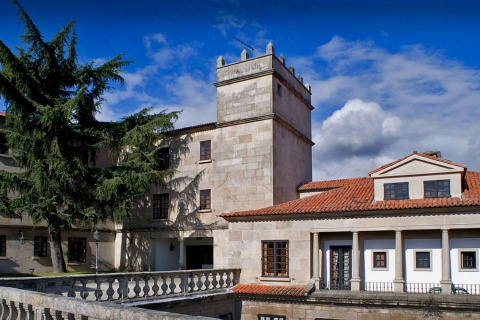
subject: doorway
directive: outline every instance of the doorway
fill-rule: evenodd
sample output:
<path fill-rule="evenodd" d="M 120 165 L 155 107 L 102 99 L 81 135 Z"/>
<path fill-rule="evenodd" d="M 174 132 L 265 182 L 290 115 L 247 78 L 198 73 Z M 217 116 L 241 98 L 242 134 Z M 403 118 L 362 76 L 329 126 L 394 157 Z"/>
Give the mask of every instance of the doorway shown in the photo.
<path fill-rule="evenodd" d="M 331 263 L 330 268 L 330 290 L 350 290 L 351 267 L 351 256 L 352 246 L 330 246 L 330 259 Z"/>

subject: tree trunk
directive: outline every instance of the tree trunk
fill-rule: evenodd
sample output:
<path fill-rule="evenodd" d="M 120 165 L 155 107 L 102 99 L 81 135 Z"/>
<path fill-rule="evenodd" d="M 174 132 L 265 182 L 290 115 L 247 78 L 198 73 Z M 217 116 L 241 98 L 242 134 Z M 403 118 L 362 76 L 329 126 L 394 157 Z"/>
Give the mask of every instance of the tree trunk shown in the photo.
<path fill-rule="evenodd" d="M 66 266 L 65 261 L 61 244 L 61 240 L 60 231 L 56 231 L 56 232 L 51 231 L 49 234 L 50 236 L 50 240 L 51 258 L 53 270 L 55 272 L 66 272 Z"/>

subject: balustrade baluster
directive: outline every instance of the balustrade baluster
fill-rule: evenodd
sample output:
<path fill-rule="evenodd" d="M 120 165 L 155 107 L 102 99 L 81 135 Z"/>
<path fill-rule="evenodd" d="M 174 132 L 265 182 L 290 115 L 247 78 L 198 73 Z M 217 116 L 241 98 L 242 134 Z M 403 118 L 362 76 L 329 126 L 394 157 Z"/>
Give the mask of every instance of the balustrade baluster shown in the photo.
<path fill-rule="evenodd" d="M 165 295 L 167 294 L 168 287 L 166 283 L 168 277 L 164 275 L 162 275 L 161 278 L 162 279 L 162 283 L 161 287 L 162 293 L 160 294 Z"/>
<path fill-rule="evenodd" d="M 15 301 L 10 301 L 8 305 L 8 318 L 4 318 L 7 319 L 17 319 L 18 315 L 18 312 L 17 307 L 15 303 Z"/>
<path fill-rule="evenodd" d="M 221 271 L 218 274 L 220 275 L 220 279 L 219 282 L 218 280 L 219 288 L 223 288 L 225 284 L 225 280 L 224 278 L 226 274 L 227 278 L 228 280 L 228 272 L 227 275 L 225 272 Z M 228 285 L 227 286 L 228 288 Z"/>
<path fill-rule="evenodd" d="M 210 285 L 211 283 L 209 279 L 210 272 L 209 274 L 209 272 L 205 272 L 204 274 L 205 276 L 205 280 L 204 284 L 205 286 L 205 290 L 209 290 L 210 289 Z"/>
<path fill-rule="evenodd" d="M 156 275 L 155 274 L 152 278 L 153 280 L 153 284 L 152 288 L 153 292 L 153 296 L 157 296 L 158 294 L 159 289 L 160 289 L 157 282 L 158 282 L 159 277 Z"/>
<path fill-rule="evenodd" d="M 190 292 L 194 292 L 195 290 L 195 283 L 194 279 L 195 275 L 193 272 L 191 274 L 190 272 L 189 288 L 190 288 L 189 290 Z"/>
<path fill-rule="evenodd" d="M 138 298 L 139 296 L 140 291 L 141 293 L 140 283 L 139 285 L 140 279 L 140 277 L 138 276 L 134 276 L 133 280 L 135 281 L 134 293 L 134 295 L 135 293 L 134 298 Z"/>
<path fill-rule="evenodd" d="M 173 294 L 175 293 L 176 286 L 175 283 L 175 275 L 172 275 L 168 278 L 170 278 L 170 286 L 169 284 L 170 292 L 168 293 Z"/>
<path fill-rule="evenodd" d="M 224 280 L 221 278 L 221 273 L 220 273 L 213 271 L 212 272 L 212 287 L 213 289 L 217 288 L 217 286 L 219 283 L 220 282 Z M 220 281 L 217 280 L 217 276 L 220 276 Z M 220 286 L 221 288 L 221 283 Z"/>
<path fill-rule="evenodd" d="M 144 283 L 143 291 L 144 295 L 142 296 L 147 297 L 149 296 L 150 289 L 149 282 L 148 284 L 150 277 L 151 279 L 151 275 L 149 274 L 150 275 L 146 275 L 143 277 Z"/>
<path fill-rule="evenodd" d="M 107 297 L 107 301 L 111 301 L 113 300 L 113 296 L 115 292 L 113 288 L 113 282 L 116 280 L 113 278 L 109 278 L 108 280 L 107 278 L 108 285 L 108 289 L 106 291 Z"/>
<path fill-rule="evenodd" d="M 102 293 L 101 287 L 102 279 L 95 278 L 96 288 L 94 294 L 95 292 L 95 301 L 101 301 L 101 297 L 103 296 L 103 291 Z"/>
<path fill-rule="evenodd" d="M 204 290 L 203 287 L 203 273 L 199 273 L 201 272 L 197 273 L 197 279 L 198 277 L 197 285 L 198 291 L 200 291 Z"/>
<path fill-rule="evenodd" d="M 0 305 L 0 319 L 6 319 L 8 315 L 8 307 L 7 303 L 5 299 L 2 299 Z"/>
<path fill-rule="evenodd" d="M 86 279 L 82 280 L 81 279 L 82 286 L 80 290 L 80 297 L 85 300 L 86 300 L 89 294 L 89 291 L 88 293 L 87 288 L 88 280 L 84 280 Z"/>
<path fill-rule="evenodd" d="M 75 298 L 76 296 L 76 294 L 74 288 L 76 280 L 72 280 L 74 281 L 69 281 L 68 284 L 68 288 L 67 295 L 68 297 L 72 297 Z"/>
<path fill-rule="evenodd" d="M 54 320 L 52 316 L 51 312 L 49 308 L 43 308 L 41 314 L 42 312 L 41 319 L 44 320 Z"/>

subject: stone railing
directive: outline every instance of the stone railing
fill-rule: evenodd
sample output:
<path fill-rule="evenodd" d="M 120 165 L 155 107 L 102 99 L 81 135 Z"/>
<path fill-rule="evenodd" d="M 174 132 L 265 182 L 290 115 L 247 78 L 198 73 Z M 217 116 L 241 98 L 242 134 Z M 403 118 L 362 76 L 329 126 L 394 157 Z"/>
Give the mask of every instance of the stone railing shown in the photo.
<path fill-rule="evenodd" d="M 120 301 L 170 295 L 181 295 L 229 288 L 237 284 L 240 277 L 240 269 L 218 269 L 214 270 L 194 270 L 159 272 L 116 273 L 95 275 L 79 275 L 56 277 L 1 278 L 0 279 L 0 286 L 11 287 L 33 291 L 60 295 L 87 300 L 102 301 Z"/>
<path fill-rule="evenodd" d="M 159 311 L 124 306 L 117 303 L 107 302 L 99 303 L 50 294 L 34 292 L 12 288 L 0 287 L 0 319 L 8 319 L 51 320 L 55 319 L 82 320 L 110 320 L 108 319 L 123 320 L 139 319 L 146 320 L 185 320 L 189 319 L 204 320 L 208 320 L 212 318 L 201 317 L 177 314 Z"/>

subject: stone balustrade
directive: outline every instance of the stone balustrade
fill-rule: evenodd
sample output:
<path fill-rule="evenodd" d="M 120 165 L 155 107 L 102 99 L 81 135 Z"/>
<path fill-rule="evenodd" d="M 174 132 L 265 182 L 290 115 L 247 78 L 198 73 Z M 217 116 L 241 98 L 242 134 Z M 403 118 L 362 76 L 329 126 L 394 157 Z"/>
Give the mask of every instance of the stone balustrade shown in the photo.
<path fill-rule="evenodd" d="M 93 275 L 78 275 L 55 277 L 2 278 L 0 278 L 0 286 L 17 288 L 32 291 L 62 295 L 67 297 L 98 301 L 120 301 L 167 295 L 188 294 L 229 288 L 237 284 L 240 277 L 240 269 L 217 269 L 213 270 L 187 270 L 183 271 L 116 273 Z"/>
<path fill-rule="evenodd" d="M 88 301 L 51 294 L 34 292 L 14 288 L 0 287 L 0 319 L 39 320 L 67 319 L 70 320 L 105 320 L 109 319 L 122 320 L 140 319 L 145 320 L 185 320 L 189 319 L 202 320 L 206 320 L 210 318 L 177 314 L 159 311 L 124 306 L 120 304 L 109 302 L 97 303 L 93 301 Z"/>

